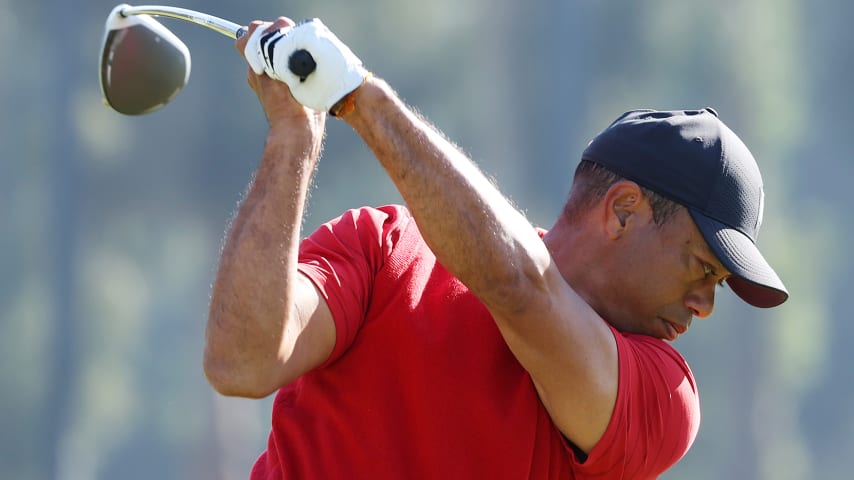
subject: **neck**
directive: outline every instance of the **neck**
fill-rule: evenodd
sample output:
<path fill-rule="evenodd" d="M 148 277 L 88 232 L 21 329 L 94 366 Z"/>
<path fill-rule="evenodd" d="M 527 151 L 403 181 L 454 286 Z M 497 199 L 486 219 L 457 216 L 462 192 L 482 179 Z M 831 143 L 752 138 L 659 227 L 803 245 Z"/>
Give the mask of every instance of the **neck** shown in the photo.
<path fill-rule="evenodd" d="M 561 214 L 556 222 L 543 238 L 545 244 L 563 277 L 573 290 L 595 309 L 597 304 L 595 293 L 608 279 L 604 277 L 603 263 L 605 259 L 601 250 L 596 247 L 602 242 L 592 237 L 596 234 L 590 222 L 583 218 L 572 222 L 566 215 Z"/>

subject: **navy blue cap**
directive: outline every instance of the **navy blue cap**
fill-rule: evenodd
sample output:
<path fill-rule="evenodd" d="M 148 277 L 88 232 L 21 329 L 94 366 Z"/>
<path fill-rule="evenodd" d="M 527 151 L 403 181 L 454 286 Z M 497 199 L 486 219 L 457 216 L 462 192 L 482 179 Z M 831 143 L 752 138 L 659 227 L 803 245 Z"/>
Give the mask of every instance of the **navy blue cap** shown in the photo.
<path fill-rule="evenodd" d="M 764 199 L 763 183 L 756 161 L 746 146 L 719 118 L 712 108 L 700 110 L 667 111 L 639 110 L 626 112 L 591 141 L 581 158 L 602 165 L 615 173 L 686 207 L 702 235 L 720 262 L 733 274 L 726 281 L 737 295 L 751 305 L 765 308 L 779 305 L 788 299 L 788 290 L 757 248 L 756 241 L 763 217 Z"/>

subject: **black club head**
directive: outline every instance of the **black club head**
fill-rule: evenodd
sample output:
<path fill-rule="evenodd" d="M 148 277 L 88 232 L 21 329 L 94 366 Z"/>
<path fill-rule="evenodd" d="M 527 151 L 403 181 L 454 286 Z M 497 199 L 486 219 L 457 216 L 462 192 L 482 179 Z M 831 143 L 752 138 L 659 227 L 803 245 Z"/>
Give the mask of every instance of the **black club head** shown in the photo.
<path fill-rule="evenodd" d="M 189 78 L 191 64 L 189 50 L 180 39 L 153 18 L 147 15 L 125 16 L 120 12 L 127 5 L 118 5 L 108 17 L 101 51 L 100 82 L 104 100 L 113 109 L 126 115 L 140 115 L 154 111 L 162 107 L 174 98 L 186 84 Z"/>

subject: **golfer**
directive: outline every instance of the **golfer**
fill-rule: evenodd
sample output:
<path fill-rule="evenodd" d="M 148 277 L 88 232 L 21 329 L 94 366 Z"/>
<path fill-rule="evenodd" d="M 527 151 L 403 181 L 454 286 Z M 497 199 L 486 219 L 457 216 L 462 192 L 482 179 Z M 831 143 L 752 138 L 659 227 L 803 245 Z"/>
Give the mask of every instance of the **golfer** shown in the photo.
<path fill-rule="evenodd" d="M 626 112 L 594 138 L 582 154 L 565 204 L 549 230 L 534 228 L 459 149 L 403 103 L 387 83 L 368 72 L 356 56 L 317 19 L 300 25 L 281 17 L 272 24 L 255 22 L 236 46 L 251 64 L 248 79 L 265 112 L 270 126 L 260 164 L 229 231 L 214 284 L 207 329 L 205 371 L 213 387 L 223 394 L 259 398 L 276 392 L 268 445 L 252 468 L 251 479 L 652 479 L 676 463 L 691 446 L 700 425 L 698 387 L 686 362 L 669 343 L 688 330 L 693 319 L 711 316 L 717 290 L 725 285 L 750 305 L 772 308 L 788 299 L 786 288 L 754 244 L 762 221 L 764 194 L 760 173 L 752 154 L 712 109 Z M 321 155 L 327 112 L 350 125 L 369 146 L 407 204 L 349 209 L 304 238 L 300 229 L 312 176 Z M 294 68 L 295 59 L 311 63 L 310 68 Z"/>

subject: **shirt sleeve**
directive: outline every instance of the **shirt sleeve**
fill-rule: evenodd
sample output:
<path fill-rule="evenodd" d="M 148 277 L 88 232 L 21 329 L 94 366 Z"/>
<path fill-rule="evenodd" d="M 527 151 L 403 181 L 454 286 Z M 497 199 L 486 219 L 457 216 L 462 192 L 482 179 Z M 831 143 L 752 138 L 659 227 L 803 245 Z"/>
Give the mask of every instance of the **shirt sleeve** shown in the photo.
<path fill-rule="evenodd" d="M 334 362 L 352 343 L 363 322 L 368 306 L 376 274 L 383 266 L 402 230 L 412 217 L 403 206 L 394 205 L 376 208 L 365 207 L 347 211 L 339 217 L 322 225 L 300 244 L 298 271 L 311 280 L 326 301 L 334 318 L 336 333 L 336 342 L 332 353 L 324 366 Z"/>
<path fill-rule="evenodd" d="M 619 384 L 617 398 L 611 420 L 604 435 L 591 452 L 586 462 L 578 465 L 585 479 L 627 478 L 636 479 L 655 479 L 685 455 L 696 437 L 700 422 L 699 397 L 694 377 L 688 365 L 678 352 L 664 341 L 647 336 L 621 333 L 612 328 L 618 346 L 619 364 Z"/>

